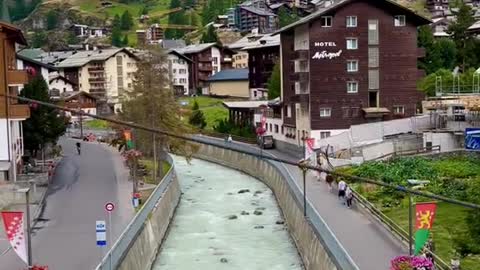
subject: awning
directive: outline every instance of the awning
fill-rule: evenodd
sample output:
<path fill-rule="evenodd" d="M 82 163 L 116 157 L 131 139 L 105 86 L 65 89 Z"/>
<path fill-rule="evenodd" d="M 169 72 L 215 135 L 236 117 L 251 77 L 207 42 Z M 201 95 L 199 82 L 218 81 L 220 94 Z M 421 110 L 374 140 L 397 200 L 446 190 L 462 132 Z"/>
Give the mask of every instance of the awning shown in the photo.
<path fill-rule="evenodd" d="M 11 166 L 11 162 L 7 161 L 0 161 L 0 171 L 7 171 L 9 170 Z"/>
<path fill-rule="evenodd" d="M 361 109 L 365 112 L 365 117 L 368 118 L 372 118 L 381 117 L 385 115 L 391 113 L 389 112 L 391 111 L 386 108 L 381 108 L 374 107 L 370 108 L 365 108 Z"/>

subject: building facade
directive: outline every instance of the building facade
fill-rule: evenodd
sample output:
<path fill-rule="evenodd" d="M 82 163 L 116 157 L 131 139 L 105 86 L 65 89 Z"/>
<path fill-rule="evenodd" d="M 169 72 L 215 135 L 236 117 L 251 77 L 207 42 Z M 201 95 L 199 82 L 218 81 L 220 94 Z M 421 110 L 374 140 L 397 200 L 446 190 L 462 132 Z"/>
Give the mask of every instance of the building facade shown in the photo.
<path fill-rule="evenodd" d="M 188 95 L 189 91 L 189 66 L 192 62 L 192 60 L 181 54 L 173 50 L 168 52 L 168 60 L 169 66 L 168 68 L 169 72 L 170 80 L 172 84 L 174 92 L 176 96 L 184 95 Z"/>
<path fill-rule="evenodd" d="M 210 77 L 208 80 L 209 85 L 208 90 L 208 94 L 213 96 L 226 97 L 235 97 L 239 98 L 250 99 L 249 89 L 248 84 L 249 73 L 248 69 L 231 69 L 227 70 L 223 70 Z"/>
<path fill-rule="evenodd" d="M 222 48 L 214 43 L 205 43 L 203 44 L 190 45 L 183 48 L 176 49 L 176 51 L 192 60 L 191 64 L 189 66 L 189 95 L 198 93 L 196 91 L 208 91 L 208 78 L 223 69 L 227 69 L 231 68 L 232 62 L 232 56 L 233 52 L 226 48 Z"/>
<path fill-rule="evenodd" d="M 16 181 L 16 176 L 21 165 L 24 152 L 22 125 L 22 121 L 30 117 L 30 110 L 28 105 L 18 104 L 17 100 L 0 96 L 0 181 L 8 180 L 9 181 Z M 20 70 L 16 58 L 16 52 L 19 45 L 27 45 L 26 41 L 20 29 L 7 23 L 0 22 L 0 38 L 3 42 L 0 43 L 0 74 L 4 79 L 0 80 L 0 94 L 7 94 L 13 96 L 17 96 L 21 87 L 28 82 L 28 73 L 24 70 Z"/>
<path fill-rule="evenodd" d="M 286 133 L 292 138 L 289 142 L 301 145 L 303 139 L 309 137 L 319 139 L 340 133 L 347 129 L 352 125 L 412 116 L 416 113 L 417 107 L 423 97 L 416 89 L 416 82 L 424 73 L 417 69 L 417 59 L 425 54 L 417 48 L 417 27 L 431 22 L 393 1 L 346 0 L 338 2 L 316 12 L 310 16 L 280 30 L 281 40 L 283 123 Z"/>
<path fill-rule="evenodd" d="M 261 8 L 253 6 L 249 6 L 239 5 L 235 12 L 235 24 L 237 29 L 242 32 L 248 32 L 254 29 L 258 29 L 259 33 L 271 33 L 275 31 L 278 27 L 278 19 L 277 15 L 268 10 L 268 8 Z"/>

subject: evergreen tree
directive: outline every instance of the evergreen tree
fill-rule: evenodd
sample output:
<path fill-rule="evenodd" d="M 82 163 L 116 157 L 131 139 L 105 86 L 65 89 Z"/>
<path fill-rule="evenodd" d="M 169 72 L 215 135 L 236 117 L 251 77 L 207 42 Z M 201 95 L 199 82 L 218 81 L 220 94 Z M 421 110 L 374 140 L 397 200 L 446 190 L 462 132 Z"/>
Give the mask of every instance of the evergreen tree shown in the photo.
<path fill-rule="evenodd" d="M 218 37 L 216 32 L 215 31 L 214 27 L 211 24 L 207 29 L 207 31 L 202 35 L 201 42 L 204 43 L 211 43 L 213 42 L 218 43 Z"/>
<path fill-rule="evenodd" d="M 47 36 L 46 32 L 42 31 L 36 31 L 33 36 L 32 40 L 30 44 L 32 48 L 40 48 L 46 45 L 47 43 L 48 36 Z"/>
<path fill-rule="evenodd" d="M 11 22 L 10 14 L 9 13 L 9 9 L 6 1 L 2 1 L 2 5 L 0 7 L 0 21 L 3 21 L 9 23 Z"/>
<path fill-rule="evenodd" d="M 63 135 L 66 129 L 66 122 L 64 117 L 59 115 L 58 110 L 44 106 L 39 106 L 33 107 L 32 105 L 32 112 L 30 118 L 29 118 L 23 122 L 23 129 L 25 148 L 34 156 L 36 155 L 36 151 L 40 149 L 39 146 L 43 147 L 46 143 L 55 143 L 60 136 Z M 41 75 L 38 75 L 22 89 L 20 96 L 46 102 L 52 103 L 48 94 L 48 86 Z"/>
<path fill-rule="evenodd" d="M 70 45 L 74 44 L 78 44 L 79 42 L 79 40 L 77 36 L 72 32 L 68 32 L 66 39 L 67 43 Z"/>
<path fill-rule="evenodd" d="M 128 11 L 126 11 L 122 14 L 121 18 L 121 22 L 120 27 L 122 30 L 130 30 L 133 26 L 134 25 L 132 16 L 131 15 Z"/>
<path fill-rule="evenodd" d="M 114 17 L 112 24 L 112 29 L 116 28 L 120 28 L 121 26 L 121 20 L 119 15 L 117 13 Z"/>
<path fill-rule="evenodd" d="M 278 14 L 279 22 L 279 26 L 282 27 L 286 26 L 292 23 L 297 21 L 299 18 L 299 16 L 297 14 L 295 9 L 291 11 L 290 11 L 286 8 L 282 6 L 282 7 L 279 8 Z"/>
<path fill-rule="evenodd" d="M 58 15 L 56 11 L 52 9 L 51 10 L 50 9 L 46 15 L 47 26 L 47 30 L 52 30 L 56 28 L 58 23 Z"/>
<path fill-rule="evenodd" d="M 276 63 L 273 69 L 271 76 L 268 81 L 267 85 L 268 89 L 268 98 L 270 99 L 274 99 L 280 96 L 281 90 L 281 83 L 280 64 Z"/>
<path fill-rule="evenodd" d="M 440 62 L 440 67 L 445 69 L 452 70 L 454 69 L 457 59 L 457 49 L 454 42 L 450 39 L 446 38 L 443 38 L 436 40 L 433 49 L 436 52 L 432 53 L 437 56 Z"/>
<path fill-rule="evenodd" d="M 122 42 L 123 46 L 128 46 L 129 45 L 129 41 L 127 33 L 124 37 L 123 41 Z"/>
<path fill-rule="evenodd" d="M 111 44 L 114 46 L 118 47 L 122 47 L 123 45 L 121 37 L 121 32 L 120 28 L 116 27 L 112 29 L 111 40 Z"/>
<path fill-rule="evenodd" d="M 452 21 L 448 28 L 447 33 L 451 35 L 451 37 L 455 43 L 457 48 L 458 58 L 457 57 L 458 62 L 463 68 L 465 71 L 466 67 L 466 60 L 468 56 L 467 54 L 468 48 L 473 39 L 473 35 L 467 31 L 468 29 L 475 21 L 473 14 L 472 8 L 463 2 L 459 4 L 459 8 L 458 12 L 452 10 L 452 13 L 456 15 L 456 20 Z"/>
<path fill-rule="evenodd" d="M 189 122 L 191 125 L 196 127 L 200 129 L 204 129 L 206 125 L 206 122 L 205 117 L 203 113 L 199 108 L 199 106 L 196 100 L 195 101 L 192 110 L 192 114 L 190 115 Z"/>

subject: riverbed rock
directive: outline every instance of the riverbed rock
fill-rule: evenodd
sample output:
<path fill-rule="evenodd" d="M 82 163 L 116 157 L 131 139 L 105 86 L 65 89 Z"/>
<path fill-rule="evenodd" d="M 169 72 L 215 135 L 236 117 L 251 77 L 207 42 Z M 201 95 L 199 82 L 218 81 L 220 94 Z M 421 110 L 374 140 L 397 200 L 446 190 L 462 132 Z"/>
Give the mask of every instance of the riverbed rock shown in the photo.
<path fill-rule="evenodd" d="M 275 222 L 277 223 L 275 224 L 279 225 L 283 225 L 285 222 L 283 220 L 279 220 Z"/>
<path fill-rule="evenodd" d="M 239 218 L 235 215 L 232 215 L 228 216 L 229 221 L 230 220 L 233 220 Z"/>
<path fill-rule="evenodd" d="M 245 211 L 243 211 L 242 210 L 241 215 L 249 215 L 249 212 Z"/>
<path fill-rule="evenodd" d="M 266 209 L 265 207 L 259 207 L 257 208 L 256 209 L 256 210 L 261 211 L 267 210 Z"/>
<path fill-rule="evenodd" d="M 259 194 L 264 193 L 262 191 L 258 190 L 254 192 L 256 193 L 254 194 Z"/>
<path fill-rule="evenodd" d="M 221 258 L 220 261 L 222 263 L 228 263 L 228 259 L 224 258 Z"/>
<path fill-rule="evenodd" d="M 261 215 L 264 213 L 262 211 L 256 210 L 252 213 L 255 215 Z"/>
<path fill-rule="evenodd" d="M 233 193 L 232 192 L 228 192 L 227 195 L 233 195 Z"/>
<path fill-rule="evenodd" d="M 238 191 L 238 194 L 247 193 L 251 191 L 248 189 L 242 189 Z"/>
<path fill-rule="evenodd" d="M 260 225 L 258 225 L 253 228 L 255 229 L 264 229 L 264 226 Z"/>

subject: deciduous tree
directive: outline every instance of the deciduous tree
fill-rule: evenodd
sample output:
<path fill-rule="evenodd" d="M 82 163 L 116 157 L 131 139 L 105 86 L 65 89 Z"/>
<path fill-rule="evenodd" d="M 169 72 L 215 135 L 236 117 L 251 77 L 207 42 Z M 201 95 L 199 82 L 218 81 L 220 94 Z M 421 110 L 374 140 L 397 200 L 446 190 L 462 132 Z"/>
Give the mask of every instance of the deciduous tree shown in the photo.
<path fill-rule="evenodd" d="M 280 65 L 278 62 L 274 67 L 271 76 L 268 81 L 267 86 L 268 84 L 268 98 L 270 99 L 274 99 L 280 96 L 281 88 L 281 82 Z"/>

